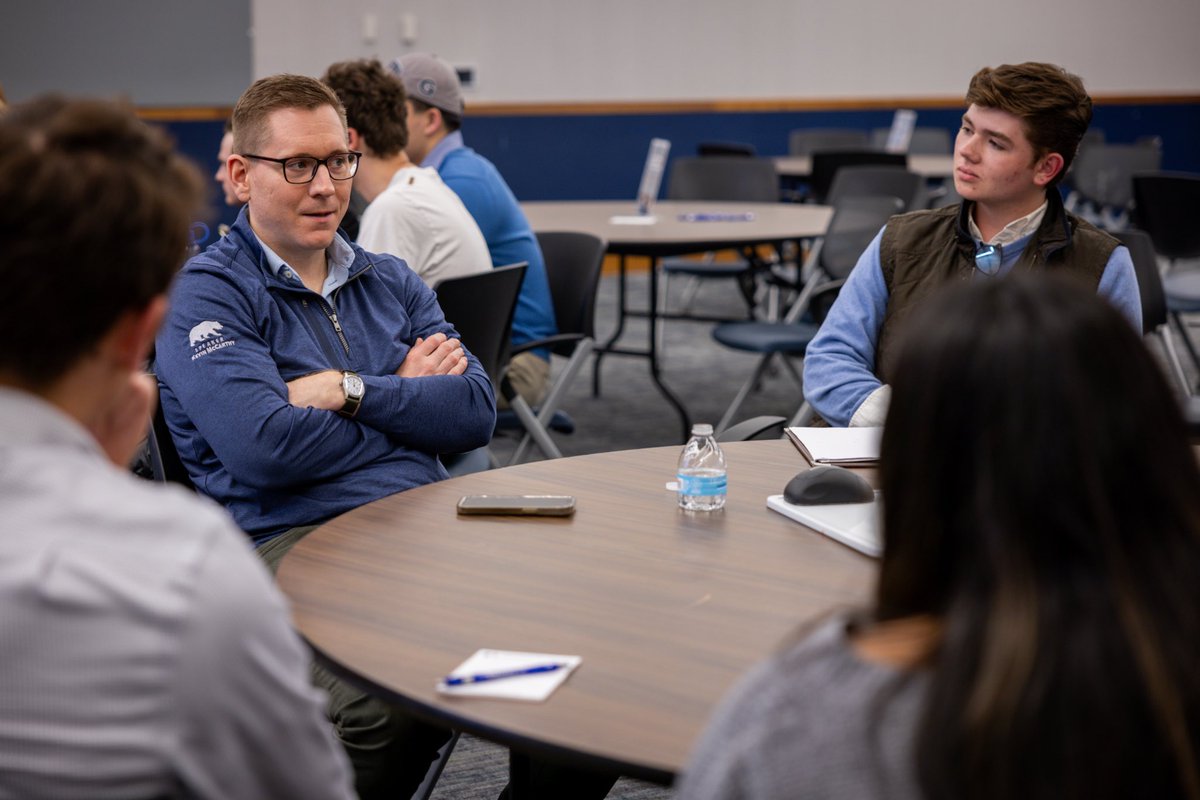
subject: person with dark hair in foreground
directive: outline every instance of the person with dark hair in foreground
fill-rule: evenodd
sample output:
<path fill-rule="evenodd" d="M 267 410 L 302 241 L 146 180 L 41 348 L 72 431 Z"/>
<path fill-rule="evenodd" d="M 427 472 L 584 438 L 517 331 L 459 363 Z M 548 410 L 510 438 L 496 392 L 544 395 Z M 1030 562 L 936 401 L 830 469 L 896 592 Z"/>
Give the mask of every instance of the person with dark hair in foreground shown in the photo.
<path fill-rule="evenodd" d="M 7 288 L 0 297 L 0 602 L 0 796 L 19 798 L 351 798 L 348 764 L 323 716 L 321 698 L 308 682 L 309 653 L 292 629 L 284 601 L 230 518 L 211 501 L 135 478 L 126 468 L 148 427 L 155 400 L 153 379 L 141 371 L 167 306 L 166 290 L 188 251 L 190 226 L 202 204 L 202 180 L 161 134 L 138 121 L 130 109 L 103 102 L 44 98 L 10 108 L 0 119 L 0 272 Z"/>
<path fill-rule="evenodd" d="M 881 457 L 884 549 L 874 602 L 867 612 L 837 615 L 747 676 L 721 705 L 694 753 L 679 794 L 683 800 L 797 798 L 1200 798 L 1200 474 L 1176 403 L 1159 369 L 1128 322 L 1079 280 L 1016 275 L 1006 281 L 961 284 L 932 298 L 902 329 Z"/>
<path fill-rule="evenodd" d="M 1065 211 L 1059 189 L 1092 118 L 1092 103 L 1080 78 L 1053 64 L 1032 62 L 981 69 L 971 80 L 954 153 L 954 186 L 964 202 L 936 210 L 894 216 L 862 255 L 806 353 L 803 379 L 805 397 L 824 420 L 834 426 L 877 426 L 883 424 L 894 375 L 895 335 L 900 323 L 942 285 L 963 280 L 993 280 L 1014 272 L 1039 271 L 1076 273 L 1124 313 L 1135 330 L 1142 331 L 1140 296 L 1130 254 L 1115 238 Z"/>

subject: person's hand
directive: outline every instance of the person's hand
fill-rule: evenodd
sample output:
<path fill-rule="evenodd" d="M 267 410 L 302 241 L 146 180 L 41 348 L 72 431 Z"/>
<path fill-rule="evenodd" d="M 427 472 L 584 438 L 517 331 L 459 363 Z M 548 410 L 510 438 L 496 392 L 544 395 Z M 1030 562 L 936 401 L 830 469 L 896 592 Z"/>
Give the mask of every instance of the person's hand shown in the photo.
<path fill-rule="evenodd" d="M 336 370 L 325 370 L 288 381 L 288 400 L 291 405 L 301 408 L 309 407 L 337 412 L 341 410 L 345 404 L 346 395 L 342 387 L 343 373 Z"/>
<path fill-rule="evenodd" d="M 127 468 L 142 441 L 146 436 L 157 400 L 157 386 L 154 378 L 147 373 L 131 373 L 127 382 L 118 390 L 105 410 L 94 422 L 91 432 L 110 460 L 120 468 Z"/>
<path fill-rule="evenodd" d="M 461 375 L 466 371 L 468 363 L 461 345 L 458 339 L 448 338 L 444 333 L 437 333 L 427 339 L 418 338 L 395 373 L 402 377 L 416 377 L 440 375 Z"/>

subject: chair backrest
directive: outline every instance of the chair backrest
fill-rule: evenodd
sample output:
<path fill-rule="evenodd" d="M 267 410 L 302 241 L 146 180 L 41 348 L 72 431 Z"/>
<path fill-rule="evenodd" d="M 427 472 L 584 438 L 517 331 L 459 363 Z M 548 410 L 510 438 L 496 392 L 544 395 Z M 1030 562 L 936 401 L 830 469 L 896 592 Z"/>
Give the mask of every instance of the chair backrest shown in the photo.
<path fill-rule="evenodd" d="M 817 263 L 833 279 L 843 279 L 847 277 L 874 238 L 893 215 L 902 211 L 903 202 L 895 196 L 876 195 L 845 197 L 836 204 L 829 226 L 820 244 Z"/>
<path fill-rule="evenodd" d="M 1129 249 L 1138 283 L 1143 321 L 1143 334 L 1148 333 L 1167 323 L 1167 309 L 1163 285 L 1152 240 L 1144 230 L 1128 229 L 1123 231 L 1112 233 Z"/>
<path fill-rule="evenodd" d="M 697 147 L 697 155 L 702 157 L 725 156 L 756 157 L 757 153 L 755 146 L 748 143 L 728 141 L 701 141 Z"/>
<path fill-rule="evenodd" d="M 1196 222 L 1200 207 L 1200 175 L 1175 172 L 1147 172 L 1133 175 L 1132 181 L 1135 206 L 1135 218 L 1139 227 L 1149 234 L 1156 252 L 1168 259 L 1200 257 L 1200 225 Z"/>
<path fill-rule="evenodd" d="M 537 234 L 538 242 L 544 257 L 549 285 L 560 334 L 577 334 L 594 339 L 594 315 L 597 293 L 606 246 L 604 240 L 591 234 L 579 232 L 546 232 Z M 552 349 L 561 355 L 569 356 L 574 347 L 574 342 L 567 342 Z"/>
<path fill-rule="evenodd" d="M 744 202 L 777 202 L 780 196 L 778 174 L 772 160 L 739 156 L 707 156 L 703 157 L 683 157 L 675 159 L 671 165 L 667 196 L 674 200 L 702 200 Z"/>
<path fill-rule="evenodd" d="M 524 262 L 462 277 L 449 278 L 439 282 L 434 288 L 440 306 L 447 321 L 455 328 L 463 344 L 478 360 L 496 386 L 509 359 L 512 322 L 521 285 L 527 266 Z"/>
<path fill-rule="evenodd" d="M 805 128 L 789 131 L 789 155 L 806 156 L 821 150 L 835 150 L 866 149 L 869 145 L 867 131 L 854 129 L 816 128 Z"/>
<path fill-rule="evenodd" d="M 844 167 L 853 166 L 880 165 L 907 166 L 907 155 L 868 150 L 845 150 L 817 151 L 811 154 L 810 194 L 819 203 L 826 202 L 835 177 L 838 171 Z"/>
<path fill-rule="evenodd" d="M 836 206 L 842 198 L 857 196 L 880 195 L 896 197 L 902 200 L 904 204 L 902 211 L 924 209 L 926 202 L 925 181 L 924 177 L 901 166 L 887 166 L 867 165 L 843 167 L 837 171 L 826 199 L 827 204 Z"/>
<path fill-rule="evenodd" d="M 934 155 L 950 155 L 953 151 L 953 145 L 949 130 L 936 127 L 920 126 L 914 128 L 907 152 L 911 154 Z M 871 138 L 871 146 L 881 150 L 885 148 L 890 134 L 890 128 L 877 128 L 872 131 Z"/>
<path fill-rule="evenodd" d="M 1133 198 L 1132 178 L 1135 173 L 1160 170 L 1162 156 L 1161 149 L 1153 140 L 1135 144 L 1094 144 L 1080 149 L 1070 172 L 1070 180 L 1076 191 L 1086 199 L 1101 205 L 1123 210 L 1129 206 Z"/>
<path fill-rule="evenodd" d="M 147 447 L 152 476 L 156 481 L 176 483 L 194 490 L 195 488 L 179 455 L 167 425 L 161 402 L 155 404 L 155 409 L 147 435 Z"/>

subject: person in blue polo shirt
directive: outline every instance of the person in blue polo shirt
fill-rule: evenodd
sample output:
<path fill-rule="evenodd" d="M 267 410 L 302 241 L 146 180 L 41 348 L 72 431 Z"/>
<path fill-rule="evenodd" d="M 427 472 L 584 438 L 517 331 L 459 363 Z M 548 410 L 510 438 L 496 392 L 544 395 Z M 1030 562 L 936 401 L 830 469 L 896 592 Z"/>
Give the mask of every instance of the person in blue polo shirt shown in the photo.
<path fill-rule="evenodd" d="M 443 60 L 431 54 L 413 53 L 393 60 L 388 67 L 404 82 L 407 94 L 409 140 L 406 150 L 412 162 L 437 169 L 444 183 L 457 193 L 479 226 L 488 246 L 494 268 L 524 261 L 528 264 L 514 317 L 512 341 L 515 346 L 558 333 L 542 252 L 531 228 L 511 189 L 492 163 L 465 145 L 461 128 L 464 105 L 461 87 L 456 71 Z M 531 405 L 536 405 L 544 394 L 549 376 L 549 350 L 540 349 L 514 355 L 506 375 L 513 388 Z"/>

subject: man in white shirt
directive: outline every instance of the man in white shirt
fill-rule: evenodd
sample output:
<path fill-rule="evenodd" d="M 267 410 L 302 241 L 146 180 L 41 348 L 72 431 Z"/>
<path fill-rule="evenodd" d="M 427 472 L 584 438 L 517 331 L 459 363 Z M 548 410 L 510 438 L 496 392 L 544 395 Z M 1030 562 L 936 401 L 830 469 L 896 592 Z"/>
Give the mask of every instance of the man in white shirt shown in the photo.
<path fill-rule="evenodd" d="M 187 797 L 202 798 L 352 798 L 349 765 L 323 715 L 323 698 L 309 683 L 309 653 L 292 630 L 284 601 L 240 532 L 223 510 L 191 493 L 134 478 L 126 466 L 146 431 L 155 401 L 154 381 L 141 370 L 167 307 L 166 289 L 187 253 L 192 214 L 201 208 L 202 178 L 173 152 L 166 138 L 114 104 L 47 98 L 14 108 L 0 119 L 0 272 L 6 287 L 0 319 L 0 590 L 0 797 L 71 798 Z"/>
<path fill-rule="evenodd" d="M 408 136 L 404 85 L 400 80 L 384 70 L 377 60 L 339 62 L 329 67 L 322 80 L 333 89 L 346 108 L 350 148 L 365 154 L 354 178 L 354 187 L 369 203 L 362 215 L 356 242 L 370 252 L 388 253 L 403 259 L 430 287 L 442 280 L 491 270 L 491 259 L 486 242 L 475 221 L 457 195 L 443 183 L 436 170 L 414 165 L 405 152 Z"/>

